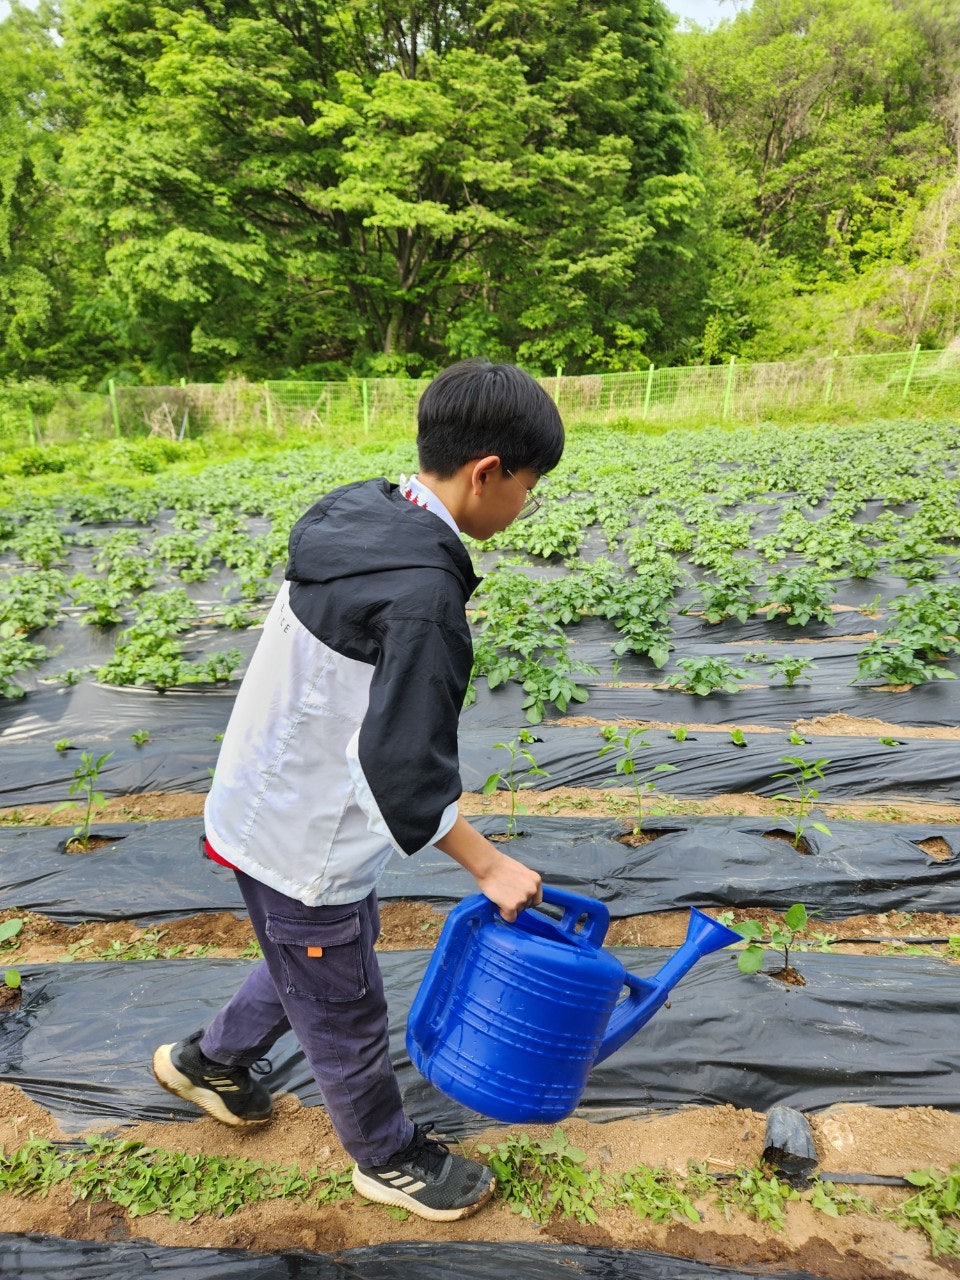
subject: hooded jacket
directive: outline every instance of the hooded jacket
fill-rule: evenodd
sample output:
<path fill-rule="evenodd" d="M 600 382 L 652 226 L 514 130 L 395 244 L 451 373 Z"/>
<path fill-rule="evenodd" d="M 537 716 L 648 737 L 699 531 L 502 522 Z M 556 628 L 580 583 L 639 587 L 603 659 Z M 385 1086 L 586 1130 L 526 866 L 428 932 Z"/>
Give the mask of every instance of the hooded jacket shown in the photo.
<path fill-rule="evenodd" d="M 472 667 L 472 645 L 464 606 L 479 581 L 463 544 L 441 517 L 407 500 L 396 486 L 378 479 L 338 488 L 316 503 L 292 528 L 285 581 L 272 607 L 231 713 L 205 809 L 205 832 L 211 847 L 233 866 L 282 893 L 310 905 L 351 903 L 368 896 L 393 849 L 409 856 L 439 840 L 454 824 L 461 789 L 457 742 L 458 722 Z"/>

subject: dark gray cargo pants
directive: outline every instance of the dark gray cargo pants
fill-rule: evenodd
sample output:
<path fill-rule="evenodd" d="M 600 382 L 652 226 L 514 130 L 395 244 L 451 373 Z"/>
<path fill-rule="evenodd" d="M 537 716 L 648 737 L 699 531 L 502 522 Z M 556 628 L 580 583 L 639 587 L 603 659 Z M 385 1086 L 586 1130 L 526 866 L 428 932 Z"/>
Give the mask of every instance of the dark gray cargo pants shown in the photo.
<path fill-rule="evenodd" d="M 292 1027 L 314 1074 L 333 1125 L 345 1149 L 362 1167 L 384 1163 L 411 1140 L 414 1128 L 403 1111 L 399 1089 L 388 1051 L 387 1009 L 381 974 L 374 949 L 380 926 L 376 894 L 348 905 L 308 907 L 239 872 L 234 872 L 265 957 L 208 1026 L 199 1044 L 203 1054 L 227 1066 L 250 1066 L 267 1053 L 279 1037 Z"/>

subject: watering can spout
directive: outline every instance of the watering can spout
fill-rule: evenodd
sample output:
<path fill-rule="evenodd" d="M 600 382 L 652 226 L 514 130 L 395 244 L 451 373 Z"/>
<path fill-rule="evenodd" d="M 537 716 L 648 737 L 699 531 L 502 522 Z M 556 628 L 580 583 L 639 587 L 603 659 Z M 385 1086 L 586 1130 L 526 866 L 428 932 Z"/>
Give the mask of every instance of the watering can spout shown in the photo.
<path fill-rule="evenodd" d="M 742 940 L 740 935 L 697 909 L 692 907 L 686 939 L 682 945 L 651 979 L 638 978 L 628 973 L 624 977 L 630 993 L 613 1009 L 595 1063 L 603 1061 L 630 1039 L 666 1002 L 674 986 L 687 974 L 697 961 L 706 955 Z"/>

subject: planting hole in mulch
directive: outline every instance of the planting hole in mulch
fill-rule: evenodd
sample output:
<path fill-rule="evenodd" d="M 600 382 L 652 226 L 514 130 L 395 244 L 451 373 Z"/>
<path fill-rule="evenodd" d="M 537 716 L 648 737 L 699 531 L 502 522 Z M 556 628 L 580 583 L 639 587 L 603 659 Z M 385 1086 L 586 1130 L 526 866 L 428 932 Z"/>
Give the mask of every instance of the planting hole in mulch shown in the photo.
<path fill-rule="evenodd" d="M 795 852 L 807 856 L 812 855 L 813 850 L 802 835 L 797 842 L 793 833 L 779 830 L 772 830 L 763 833 L 762 839 L 777 840 L 788 843 Z"/>
<path fill-rule="evenodd" d="M 806 981 L 802 974 L 790 965 L 788 965 L 778 970 L 769 972 L 768 976 L 787 985 L 800 986 L 806 985 Z"/>
<path fill-rule="evenodd" d="M 654 831 L 634 830 L 617 837 L 618 842 L 633 847 L 638 847 L 656 841 L 663 835 L 672 834 L 666 828 Z"/>
<path fill-rule="evenodd" d="M 936 860 L 941 861 L 947 861 L 953 856 L 950 846 L 943 837 L 937 836 L 914 842 L 918 848 Z"/>
<path fill-rule="evenodd" d="M 96 849 L 117 843 L 126 837 L 119 835 L 103 835 L 91 834 L 85 843 L 77 836 L 58 843 L 57 848 L 59 852 L 71 855 L 80 855 L 88 853 Z"/>
<path fill-rule="evenodd" d="M 0 1016 L 6 1013 L 11 1012 L 19 1008 L 21 1001 L 21 989 L 18 987 L 11 987 L 0 981 Z"/>

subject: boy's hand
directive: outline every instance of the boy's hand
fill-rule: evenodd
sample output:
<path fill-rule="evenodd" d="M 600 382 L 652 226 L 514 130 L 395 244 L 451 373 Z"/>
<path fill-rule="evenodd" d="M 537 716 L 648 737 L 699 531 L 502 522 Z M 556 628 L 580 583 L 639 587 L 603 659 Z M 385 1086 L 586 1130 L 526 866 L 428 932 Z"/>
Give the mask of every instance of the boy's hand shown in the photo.
<path fill-rule="evenodd" d="M 541 875 L 504 853 L 478 832 L 460 815 L 446 836 L 436 842 L 436 846 L 457 862 L 475 878 L 479 888 L 499 909 L 504 919 L 509 922 L 515 921 L 520 911 L 541 902 Z"/>
<path fill-rule="evenodd" d="M 499 861 L 488 875 L 476 877 L 478 886 L 483 894 L 497 905 L 505 921 L 514 922 L 521 910 L 535 905 L 541 901 L 541 878 L 539 874 L 506 855 L 501 854 Z"/>

